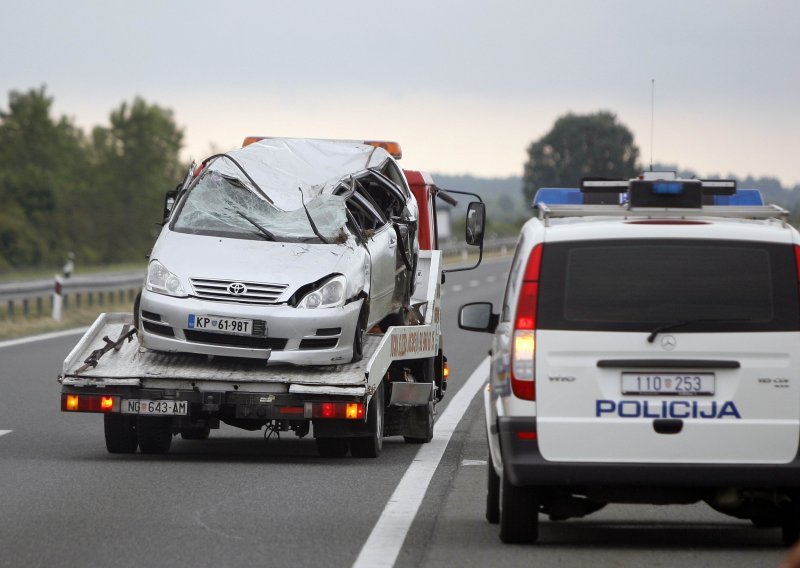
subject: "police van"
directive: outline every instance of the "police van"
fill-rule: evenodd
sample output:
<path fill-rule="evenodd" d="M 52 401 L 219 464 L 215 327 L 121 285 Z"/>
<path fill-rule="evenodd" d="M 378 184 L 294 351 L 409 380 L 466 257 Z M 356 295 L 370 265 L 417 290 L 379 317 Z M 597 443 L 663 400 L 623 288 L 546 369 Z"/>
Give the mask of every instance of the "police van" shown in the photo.
<path fill-rule="evenodd" d="M 580 188 L 537 200 L 538 215 L 523 226 L 498 314 L 489 302 L 463 305 L 458 322 L 463 329 L 494 333 L 490 377 L 484 393 L 489 450 L 486 520 L 499 524 L 503 542 L 536 542 L 540 514 L 556 520 L 585 516 L 611 503 L 687 504 L 703 501 L 720 512 L 766 527 L 781 527 L 784 543 L 791 544 L 800 536 L 800 299 L 800 234 L 787 223 L 788 212 L 746 191 L 737 197 L 735 181 L 685 180 L 664 172 L 651 172 L 630 181 L 584 179 Z"/>

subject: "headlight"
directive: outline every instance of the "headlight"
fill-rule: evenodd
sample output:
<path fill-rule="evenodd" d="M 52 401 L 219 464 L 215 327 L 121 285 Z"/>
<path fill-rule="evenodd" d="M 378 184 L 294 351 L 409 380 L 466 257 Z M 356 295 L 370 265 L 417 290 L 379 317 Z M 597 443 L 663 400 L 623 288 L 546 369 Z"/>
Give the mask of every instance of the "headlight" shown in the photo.
<path fill-rule="evenodd" d="M 178 277 L 167 269 L 158 261 L 152 261 L 149 266 L 146 283 L 147 290 L 154 292 L 171 296 L 186 297 L 187 295 Z"/>
<path fill-rule="evenodd" d="M 298 305 L 298 308 L 310 309 L 339 307 L 344 305 L 345 297 L 346 280 L 344 276 L 340 275 L 329 280 L 320 287 L 304 296 Z"/>

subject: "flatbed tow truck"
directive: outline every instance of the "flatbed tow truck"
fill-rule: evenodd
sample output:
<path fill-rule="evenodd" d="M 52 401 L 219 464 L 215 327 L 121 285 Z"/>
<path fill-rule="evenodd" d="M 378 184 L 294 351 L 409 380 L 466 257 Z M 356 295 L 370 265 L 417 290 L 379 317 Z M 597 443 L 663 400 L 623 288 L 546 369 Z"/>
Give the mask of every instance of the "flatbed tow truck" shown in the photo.
<path fill-rule="evenodd" d="M 173 436 L 179 434 L 185 439 L 203 440 L 222 423 L 272 436 L 291 431 L 302 438 L 312 430 L 320 456 L 341 457 L 349 452 L 355 457 L 378 457 L 384 436 L 402 435 L 407 443 L 428 443 L 433 437 L 435 404 L 443 398 L 447 384 L 447 366 L 441 332 L 440 290 L 444 275 L 437 234 L 436 197 L 455 205 L 451 192 L 476 197 L 467 210 L 467 243 L 479 247 L 479 258 L 475 267 L 482 257 L 485 208 L 478 195 L 438 188 L 427 173 L 403 170 L 419 209 L 418 227 L 420 247 L 414 293 L 411 300 L 415 315 L 408 325 L 392 326 L 383 331 L 376 327 L 365 336 L 363 358 L 355 363 L 324 366 L 268 366 L 261 360 L 151 351 L 138 345 L 132 313 L 102 313 L 67 356 L 59 377 L 62 411 L 103 413 L 107 451 L 114 453 L 167 453 Z"/>

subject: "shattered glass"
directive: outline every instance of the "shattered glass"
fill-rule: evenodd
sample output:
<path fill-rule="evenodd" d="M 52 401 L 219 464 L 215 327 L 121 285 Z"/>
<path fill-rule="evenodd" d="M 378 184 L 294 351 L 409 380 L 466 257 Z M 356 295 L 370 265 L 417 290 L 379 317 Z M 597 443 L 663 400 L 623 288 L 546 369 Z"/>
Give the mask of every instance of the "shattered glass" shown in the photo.
<path fill-rule="evenodd" d="M 281 210 L 260 197 L 236 178 L 221 175 L 219 172 L 211 171 L 204 174 L 190 191 L 172 229 L 179 232 L 220 236 L 251 238 L 255 235 L 284 242 L 320 242 L 313 230 L 304 208 L 287 211 Z M 319 232 L 330 242 L 341 242 L 345 229 L 346 220 L 345 198 L 327 194 L 318 196 L 306 202 L 306 206 Z M 261 226 L 265 231 L 260 230 L 253 222 Z"/>

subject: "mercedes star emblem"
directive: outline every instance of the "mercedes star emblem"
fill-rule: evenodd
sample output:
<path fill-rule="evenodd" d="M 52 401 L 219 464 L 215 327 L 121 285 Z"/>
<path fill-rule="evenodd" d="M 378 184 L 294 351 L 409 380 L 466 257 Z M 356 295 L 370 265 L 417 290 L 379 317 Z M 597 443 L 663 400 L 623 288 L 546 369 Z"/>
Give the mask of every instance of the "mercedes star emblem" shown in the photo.
<path fill-rule="evenodd" d="M 673 350 L 676 346 L 676 340 L 674 336 L 670 335 L 664 335 L 661 340 L 661 345 L 663 349 L 668 350 Z"/>

